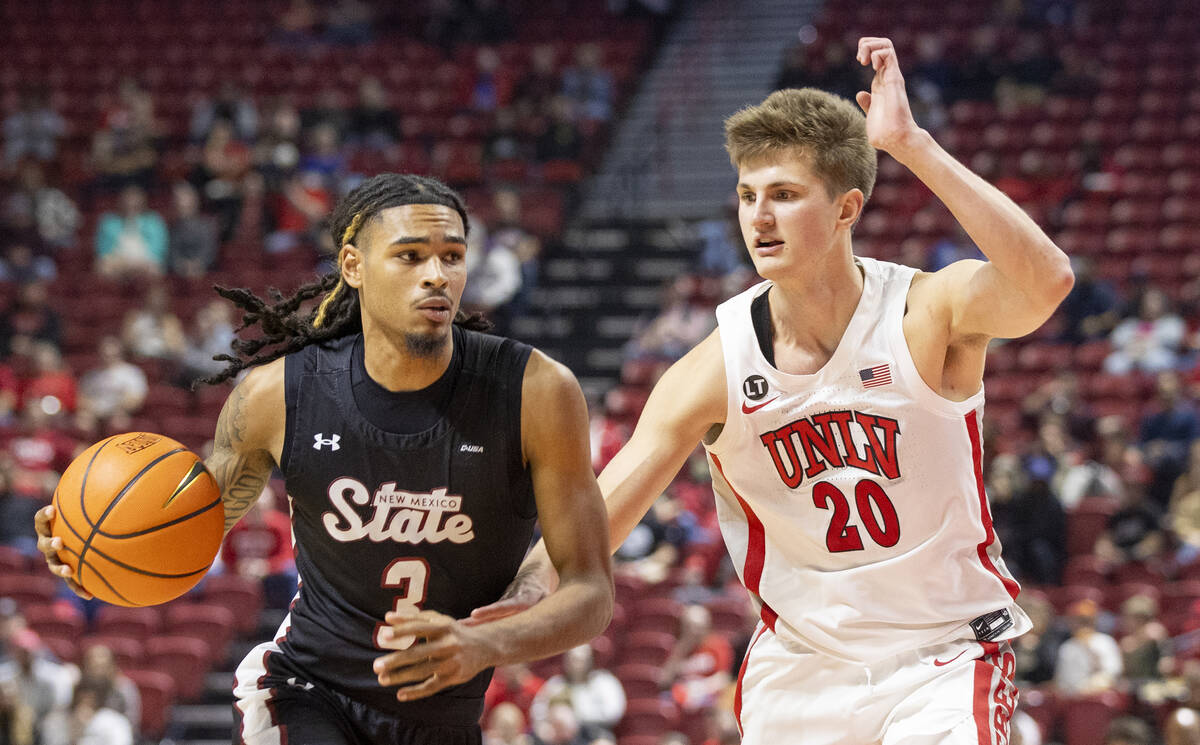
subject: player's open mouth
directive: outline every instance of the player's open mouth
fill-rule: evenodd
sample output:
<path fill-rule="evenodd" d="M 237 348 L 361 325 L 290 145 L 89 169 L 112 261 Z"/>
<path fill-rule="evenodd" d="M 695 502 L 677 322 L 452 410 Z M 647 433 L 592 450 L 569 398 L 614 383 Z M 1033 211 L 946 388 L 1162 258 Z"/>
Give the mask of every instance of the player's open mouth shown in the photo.
<path fill-rule="evenodd" d="M 778 240 L 768 240 L 760 239 L 756 241 L 756 247 L 771 247 L 779 245 L 782 245 L 783 242 Z"/>
<path fill-rule="evenodd" d="M 760 256 L 766 256 L 773 255 L 781 251 L 783 245 L 783 241 L 771 239 L 757 239 L 755 242 L 754 252 Z"/>
<path fill-rule="evenodd" d="M 420 302 L 417 307 L 421 314 L 433 321 L 442 322 L 448 320 L 451 312 L 451 306 L 448 301 L 441 299 L 431 299 Z"/>

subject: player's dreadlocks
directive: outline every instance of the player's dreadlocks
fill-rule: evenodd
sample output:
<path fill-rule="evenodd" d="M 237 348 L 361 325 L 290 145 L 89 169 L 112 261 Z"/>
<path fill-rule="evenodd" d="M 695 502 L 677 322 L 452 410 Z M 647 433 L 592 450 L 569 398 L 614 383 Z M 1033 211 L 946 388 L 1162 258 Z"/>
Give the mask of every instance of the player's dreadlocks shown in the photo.
<path fill-rule="evenodd" d="M 218 354 L 214 359 L 229 363 L 224 371 L 196 382 L 215 384 L 234 378 L 244 369 L 269 362 L 313 344 L 359 332 L 362 328 L 358 291 L 343 282 L 340 267 L 317 280 L 299 287 L 291 297 L 285 297 L 272 287 L 268 302 L 247 289 L 215 286 L 215 291 L 244 311 L 239 331 L 259 324 L 263 335 L 254 339 L 235 339 L 231 344 L 236 355 Z M 437 180 L 417 175 L 386 173 L 369 179 L 347 194 L 335 207 L 330 218 L 330 230 L 336 247 L 352 243 L 364 224 L 384 209 L 411 204 L 436 204 L 454 209 L 462 219 L 465 232 L 470 230 L 464 202 L 454 190 Z M 488 331 L 493 326 L 479 314 L 467 314 L 460 310 L 454 322 L 471 330 Z M 297 312 L 303 303 L 324 293 L 325 297 L 316 309 L 306 314 Z"/>

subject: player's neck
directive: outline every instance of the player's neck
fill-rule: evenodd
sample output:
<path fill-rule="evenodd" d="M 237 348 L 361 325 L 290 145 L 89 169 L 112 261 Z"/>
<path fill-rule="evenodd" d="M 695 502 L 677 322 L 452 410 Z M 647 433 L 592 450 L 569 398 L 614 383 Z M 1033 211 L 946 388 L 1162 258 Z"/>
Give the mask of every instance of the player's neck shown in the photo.
<path fill-rule="evenodd" d="M 863 271 L 848 252 L 833 252 L 818 266 L 808 266 L 801 275 L 776 281 L 770 296 L 771 317 L 776 345 L 801 349 L 822 350 L 832 354 L 856 310 L 864 288 Z"/>
<path fill-rule="evenodd" d="M 367 374 L 378 384 L 389 391 L 412 391 L 424 389 L 436 382 L 445 373 L 453 357 L 453 334 L 449 333 L 440 349 L 429 356 L 414 354 L 403 337 L 395 338 L 380 331 L 373 333 L 364 327 L 364 362 Z"/>

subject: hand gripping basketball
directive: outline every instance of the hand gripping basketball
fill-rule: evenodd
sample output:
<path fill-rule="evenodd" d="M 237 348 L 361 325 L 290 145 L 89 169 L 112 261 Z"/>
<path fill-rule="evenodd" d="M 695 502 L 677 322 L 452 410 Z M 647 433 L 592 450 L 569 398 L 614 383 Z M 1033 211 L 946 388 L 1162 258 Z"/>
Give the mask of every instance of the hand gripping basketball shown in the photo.
<path fill-rule="evenodd" d="M 217 486 L 199 458 L 176 441 L 158 434 L 139 432 L 112 436 L 88 448 L 67 467 L 55 491 L 52 506 L 39 511 L 35 521 L 39 546 L 51 571 L 65 579 L 72 590 L 84 597 L 94 596 L 116 605 L 137 606 L 161 604 L 181 595 L 198 583 L 214 560 L 224 534 L 224 508 Z"/>

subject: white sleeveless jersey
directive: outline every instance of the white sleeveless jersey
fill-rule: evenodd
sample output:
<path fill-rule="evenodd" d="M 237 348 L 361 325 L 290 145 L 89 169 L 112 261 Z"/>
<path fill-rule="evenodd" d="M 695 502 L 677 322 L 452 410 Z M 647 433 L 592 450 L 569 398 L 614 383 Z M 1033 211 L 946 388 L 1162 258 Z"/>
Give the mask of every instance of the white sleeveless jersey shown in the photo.
<path fill-rule="evenodd" d="M 929 388 L 918 374 L 903 334 L 902 321 L 914 268 L 858 257 L 865 276 L 862 297 L 834 354 L 816 374 L 785 375 L 766 361 L 752 325 L 751 303 L 772 286 L 765 281 L 721 304 L 716 310 L 728 383 L 728 412 L 722 432 L 707 448 L 721 530 L 744 585 L 761 601 L 763 620 L 780 635 L 840 659 L 869 663 L 917 648 L 963 638 L 994 641 L 1022 634 L 1032 625 L 1014 601 L 1019 588 L 1003 564 L 983 486 L 980 431 L 983 391 L 960 403 L 947 400 Z"/>

